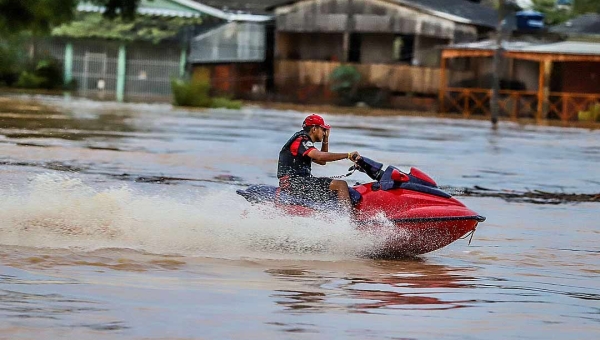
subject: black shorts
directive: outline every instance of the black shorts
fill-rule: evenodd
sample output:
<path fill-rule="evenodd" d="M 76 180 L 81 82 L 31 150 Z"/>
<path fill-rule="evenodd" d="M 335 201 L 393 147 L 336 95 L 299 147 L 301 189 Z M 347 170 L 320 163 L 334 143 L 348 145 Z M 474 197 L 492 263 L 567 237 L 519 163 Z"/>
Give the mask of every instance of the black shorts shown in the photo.
<path fill-rule="evenodd" d="M 313 177 L 292 177 L 294 178 L 282 179 L 280 181 L 280 186 L 282 190 L 295 196 L 310 199 L 314 201 L 328 201 L 337 196 L 330 188 L 330 185 L 333 180 L 331 178 Z"/>

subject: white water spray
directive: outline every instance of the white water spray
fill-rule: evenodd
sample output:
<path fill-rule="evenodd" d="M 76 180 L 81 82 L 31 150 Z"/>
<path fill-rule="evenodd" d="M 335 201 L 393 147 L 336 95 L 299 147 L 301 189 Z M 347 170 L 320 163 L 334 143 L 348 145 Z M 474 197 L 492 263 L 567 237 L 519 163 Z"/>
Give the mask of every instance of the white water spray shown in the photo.
<path fill-rule="evenodd" d="M 274 207 L 264 206 L 252 206 L 232 190 L 200 193 L 185 198 L 144 194 L 125 186 L 102 190 L 96 189 L 76 178 L 55 174 L 45 174 L 34 177 L 25 190 L 0 192 L 0 243 L 4 245 L 51 248 L 74 248 L 86 251 L 104 248 L 117 248 L 132 249 L 159 254 L 176 254 L 192 256 L 252 257 L 256 256 L 277 257 L 324 255 L 336 257 L 353 257 L 367 255 L 377 250 L 388 235 L 385 228 L 376 234 L 360 232 L 353 226 L 349 217 L 331 213 L 310 217 L 295 217 L 283 215 Z"/>

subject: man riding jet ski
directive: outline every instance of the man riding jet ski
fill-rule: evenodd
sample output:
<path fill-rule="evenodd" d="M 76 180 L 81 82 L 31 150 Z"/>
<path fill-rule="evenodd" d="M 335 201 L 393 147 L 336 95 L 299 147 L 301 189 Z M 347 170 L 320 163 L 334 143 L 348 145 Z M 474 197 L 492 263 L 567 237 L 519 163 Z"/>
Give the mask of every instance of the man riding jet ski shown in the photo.
<path fill-rule="evenodd" d="M 418 169 L 412 167 L 409 173 L 405 173 L 393 166 L 388 166 L 385 171 L 382 164 L 352 152 L 347 154 L 329 153 L 327 147 L 329 126 L 318 115 L 310 115 L 304 122 L 304 130 L 293 135 L 280 152 L 278 175 L 280 182 L 280 187 L 265 185 L 253 185 L 244 190 L 240 189 L 236 192 L 252 203 L 274 204 L 287 214 L 308 216 L 319 211 L 337 209 L 340 203 L 350 211 L 350 216 L 359 229 L 367 231 L 376 231 L 386 227 L 379 218 L 382 214 L 394 227 L 380 252 L 390 255 L 419 255 L 439 249 L 475 231 L 477 225 L 485 219 L 439 188 L 433 179 Z M 331 161 L 341 160 L 347 158 L 356 163 L 349 169 L 362 171 L 374 181 L 349 188 L 346 182 L 311 176 L 311 161 L 321 164 Z M 314 142 L 323 141 L 321 152 L 314 147 Z"/>
<path fill-rule="evenodd" d="M 281 191 L 296 197 L 309 199 L 316 202 L 323 201 L 330 201 L 331 194 L 335 193 L 339 202 L 347 211 L 351 211 L 351 206 L 348 185 L 345 181 L 321 177 L 313 177 L 311 173 L 311 162 L 323 165 L 329 162 L 347 159 L 355 161 L 361 158 L 357 151 L 346 153 L 334 153 L 328 152 L 330 125 L 326 124 L 322 117 L 312 113 L 303 121 L 302 130 L 295 133 L 284 145 L 279 154 L 278 171 L 277 175 Z M 320 151 L 314 145 L 318 142 L 323 142 Z"/>

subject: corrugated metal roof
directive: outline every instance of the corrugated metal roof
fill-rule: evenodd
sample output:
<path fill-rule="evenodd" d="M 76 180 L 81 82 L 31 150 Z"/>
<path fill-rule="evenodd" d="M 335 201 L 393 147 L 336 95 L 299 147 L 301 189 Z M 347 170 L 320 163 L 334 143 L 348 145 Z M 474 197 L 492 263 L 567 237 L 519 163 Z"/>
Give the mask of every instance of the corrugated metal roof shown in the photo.
<path fill-rule="evenodd" d="M 271 12 L 273 8 L 279 5 L 292 2 L 289 0 L 192 0 L 192 1 L 204 4 L 216 8 L 220 9 L 226 12 L 239 12 L 255 14 L 267 14 Z"/>
<path fill-rule="evenodd" d="M 572 19 L 560 25 L 555 26 L 550 28 L 550 32 L 561 33 L 571 35 L 600 35 L 600 14 L 590 13 Z"/>
<path fill-rule="evenodd" d="M 177 1 L 165 0 L 153 0 L 155 1 L 142 0 L 139 5 L 137 11 L 139 14 L 153 16 L 178 17 L 200 17 L 203 13 L 197 10 L 184 5 L 179 4 Z M 100 13 L 104 12 L 104 7 L 95 5 L 88 1 L 80 1 L 77 7 L 77 10 L 83 12 L 93 12 Z"/>
<path fill-rule="evenodd" d="M 390 0 L 393 2 L 426 10 L 436 12 L 441 16 L 450 16 L 446 18 L 453 21 L 488 27 L 495 27 L 498 20 L 498 13 L 495 9 L 476 3 L 464 0 Z"/>
<path fill-rule="evenodd" d="M 523 52 L 541 53 L 564 54 L 592 55 L 600 55 L 600 43 L 587 42 L 567 41 L 555 43 L 550 44 L 529 46 L 522 49 Z"/>
<path fill-rule="evenodd" d="M 567 41 L 552 43 L 542 43 L 519 41 L 507 41 L 502 44 L 503 49 L 508 51 L 536 53 L 559 54 L 590 55 L 600 55 L 600 43 L 573 41 Z M 449 46 L 449 48 L 456 49 L 471 49 L 492 50 L 496 49 L 496 43 L 492 40 L 486 40 L 472 43 L 458 44 Z"/>
<path fill-rule="evenodd" d="M 197 17 L 204 14 L 222 19 L 228 21 L 236 21 L 263 22 L 272 20 L 272 16 L 249 13 L 230 12 L 204 4 L 204 1 L 188 0 L 158 0 L 152 1 L 142 0 L 138 8 L 138 13 L 145 15 L 175 17 Z M 83 12 L 95 12 L 100 13 L 104 12 L 104 7 L 94 5 L 83 0 L 78 6 L 77 10 Z"/>

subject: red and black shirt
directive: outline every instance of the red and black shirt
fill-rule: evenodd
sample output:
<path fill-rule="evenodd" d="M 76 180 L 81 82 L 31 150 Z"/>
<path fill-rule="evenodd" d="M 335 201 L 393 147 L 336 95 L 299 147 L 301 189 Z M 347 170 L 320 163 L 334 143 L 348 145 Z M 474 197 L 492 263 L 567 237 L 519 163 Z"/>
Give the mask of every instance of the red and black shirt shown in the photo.
<path fill-rule="evenodd" d="M 311 176 L 311 158 L 307 155 L 311 150 L 316 149 L 313 142 L 305 131 L 299 131 L 292 136 L 286 143 L 281 150 L 279 154 L 278 170 L 277 177 L 281 179 L 283 177 L 307 177 Z"/>

